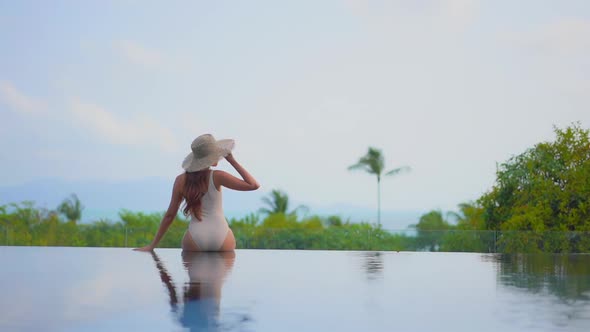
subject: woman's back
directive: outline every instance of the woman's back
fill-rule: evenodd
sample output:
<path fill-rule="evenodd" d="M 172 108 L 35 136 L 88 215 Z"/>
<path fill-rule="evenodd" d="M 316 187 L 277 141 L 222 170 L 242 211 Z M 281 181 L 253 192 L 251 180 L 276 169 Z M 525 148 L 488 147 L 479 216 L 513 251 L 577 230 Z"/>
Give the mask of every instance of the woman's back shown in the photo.
<path fill-rule="evenodd" d="M 209 173 L 207 192 L 201 198 L 201 218 L 200 220 L 191 213 L 191 219 L 189 224 L 188 231 L 193 240 L 201 251 L 218 251 L 222 245 L 229 229 L 229 227 L 223 212 L 222 195 L 221 191 L 216 188 L 214 182 L 214 172 L 212 169 Z"/>
<path fill-rule="evenodd" d="M 210 170 L 209 175 L 207 191 L 202 197 L 201 214 L 201 218 L 202 222 L 209 220 L 214 220 L 219 219 L 220 215 L 225 221 L 223 212 L 222 195 L 221 188 L 218 190 L 214 182 L 214 170 Z M 198 221 L 198 219 L 191 214 L 191 221 Z"/>

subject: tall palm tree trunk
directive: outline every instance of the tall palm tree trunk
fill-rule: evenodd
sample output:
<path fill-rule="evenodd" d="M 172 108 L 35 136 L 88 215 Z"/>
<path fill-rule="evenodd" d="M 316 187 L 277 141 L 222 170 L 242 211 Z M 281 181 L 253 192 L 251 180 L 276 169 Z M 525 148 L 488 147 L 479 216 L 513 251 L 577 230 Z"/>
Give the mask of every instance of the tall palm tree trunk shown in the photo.
<path fill-rule="evenodd" d="M 380 219 L 381 211 L 380 213 L 381 208 L 380 197 L 380 177 L 377 177 L 378 187 L 378 220 L 378 225 L 380 225 L 381 224 Z"/>
<path fill-rule="evenodd" d="M 362 157 L 361 157 L 357 163 L 353 165 L 348 167 L 349 170 L 363 170 L 366 172 L 377 176 L 378 188 L 377 198 L 378 200 L 378 210 L 377 217 L 379 227 L 381 224 L 381 204 L 380 181 L 385 167 L 383 154 L 382 154 L 381 150 L 371 147 L 370 146 L 368 152 Z M 409 167 L 404 166 L 404 167 L 397 168 L 384 173 L 385 176 L 395 175 L 399 173 L 404 170 L 409 170 Z"/>

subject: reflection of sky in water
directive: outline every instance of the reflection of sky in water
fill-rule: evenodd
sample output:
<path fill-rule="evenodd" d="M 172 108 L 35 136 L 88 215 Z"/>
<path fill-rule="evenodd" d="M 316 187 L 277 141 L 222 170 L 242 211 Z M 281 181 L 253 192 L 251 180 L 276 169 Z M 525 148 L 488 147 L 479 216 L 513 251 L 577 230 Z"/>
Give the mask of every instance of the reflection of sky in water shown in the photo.
<path fill-rule="evenodd" d="M 362 331 L 434 331 L 587 331 L 590 327 L 590 256 L 498 256 L 486 254 L 441 253 L 309 251 L 276 251 L 238 250 L 233 258 L 211 256 L 183 257 L 177 249 L 158 249 L 155 256 L 126 249 L 102 248 L 52 248 L 0 247 L 0 331 L 105 331 L 138 329 L 144 331 Z"/>

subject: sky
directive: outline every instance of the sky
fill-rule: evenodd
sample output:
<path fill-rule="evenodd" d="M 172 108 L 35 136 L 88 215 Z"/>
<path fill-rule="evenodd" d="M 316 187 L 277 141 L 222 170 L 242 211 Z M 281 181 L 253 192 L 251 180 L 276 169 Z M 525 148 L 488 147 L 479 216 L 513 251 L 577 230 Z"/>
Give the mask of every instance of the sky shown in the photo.
<path fill-rule="evenodd" d="M 156 177 L 174 180 L 194 138 L 204 133 L 236 140 L 235 158 L 261 182 L 261 190 L 283 189 L 296 201 L 325 206 L 344 204 L 365 207 L 376 207 L 376 180 L 367 173 L 347 171 L 372 145 L 384 151 L 387 169 L 410 165 L 412 171 L 382 181 L 382 206 L 384 210 L 454 209 L 460 203 L 476 199 L 493 185 L 497 165 L 540 142 L 554 139 L 553 126 L 564 127 L 578 120 L 584 128 L 590 128 L 590 1 L 425 0 L 419 1 L 327 0 L 317 1 L 18 1 L 0 0 L 0 186 L 11 186 L 46 178 L 76 181 L 125 181 Z M 220 169 L 232 170 L 222 162 Z"/>

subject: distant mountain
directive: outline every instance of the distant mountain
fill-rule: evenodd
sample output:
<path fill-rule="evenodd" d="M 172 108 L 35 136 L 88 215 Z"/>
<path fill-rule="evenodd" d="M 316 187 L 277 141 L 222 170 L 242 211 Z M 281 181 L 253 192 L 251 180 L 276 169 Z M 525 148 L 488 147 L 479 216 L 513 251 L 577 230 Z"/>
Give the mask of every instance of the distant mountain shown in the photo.
<path fill-rule="evenodd" d="M 111 181 L 71 181 L 59 179 L 41 179 L 19 185 L 6 187 L 0 187 L 0 205 L 9 202 L 17 202 L 25 200 L 35 201 L 37 205 L 52 208 L 56 207 L 61 201 L 72 193 L 76 193 L 79 198 L 87 208 L 98 209 L 114 209 L 127 208 L 133 210 L 160 210 L 166 207 L 166 199 L 171 189 L 170 181 L 159 178 L 145 178 L 147 179 L 115 182 Z"/>
<path fill-rule="evenodd" d="M 116 217 L 119 210 L 124 209 L 149 212 L 166 210 L 170 201 L 173 180 L 153 177 L 139 180 L 117 181 L 71 181 L 59 179 L 42 179 L 14 186 L 0 187 L 0 204 L 4 204 L 28 200 L 33 201 L 39 206 L 49 208 L 56 208 L 63 199 L 75 192 L 85 207 L 82 222 L 99 218 L 109 218 Z M 256 210 L 261 206 L 260 200 L 264 193 L 260 192 L 248 193 L 228 191 L 224 192 L 224 205 L 231 214 L 248 213 Z"/>
<path fill-rule="evenodd" d="M 118 220 L 118 212 L 122 209 L 147 212 L 162 212 L 167 209 L 172 189 L 172 179 L 152 177 L 137 180 L 119 181 L 71 181 L 60 179 L 42 179 L 25 183 L 20 185 L 0 187 L 0 205 L 28 200 L 35 202 L 37 206 L 53 209 L 57 207 L 61 201 L 72 193 L 76 193 L 85 208 L 83 212 L 82 222 L 88 222 L 100 219 Z M 328 205 L 319 205 L 295 201 L 294 206 L 301 204 L 307 205 L 310 209 L 310 214 L 327 215 L 339 215 L 345 220 L 350 219 L 351 222 L 376 222 L 376 212 L 375 208 L 358 207 L 343 203 Z M 261 198 L 268 193 L 257 191 L 248 193 L 224 190 L 224 206 L 227 217 L 241 217 L 258 210 L 262 205 Z M 382 222 L 384 227 L 390 229 L 405 229 L 408 225 L 417 223 L 419 218 L 423 211 L 382 211 Z"/>

